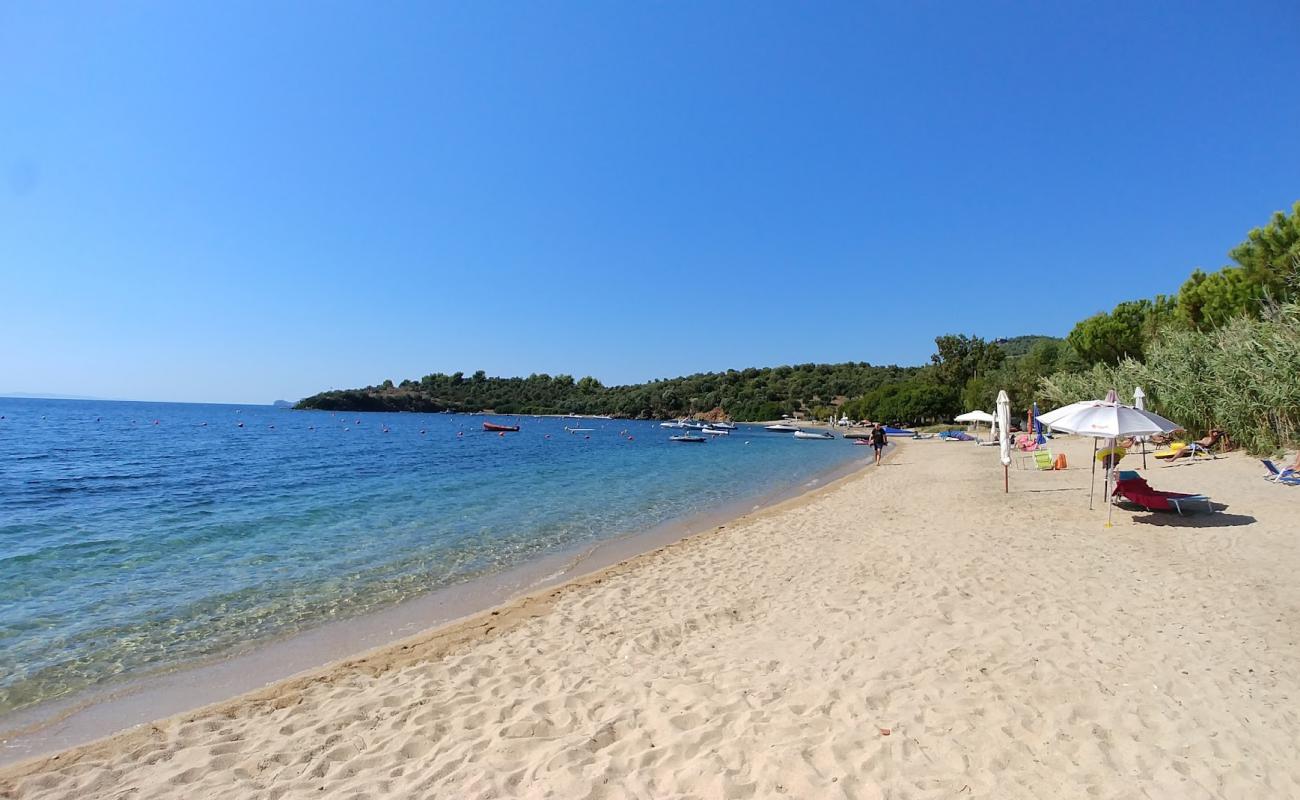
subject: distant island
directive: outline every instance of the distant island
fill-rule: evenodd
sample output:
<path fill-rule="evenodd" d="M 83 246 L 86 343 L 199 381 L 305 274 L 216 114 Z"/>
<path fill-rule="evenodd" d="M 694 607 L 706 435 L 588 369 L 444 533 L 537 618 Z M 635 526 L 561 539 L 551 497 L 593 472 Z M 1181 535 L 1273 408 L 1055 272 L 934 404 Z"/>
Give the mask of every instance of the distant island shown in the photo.
<path fill-rule="evenodd" d="M 621 418 L 662 419 L 693 415 L 723 416 L 742 421 L 769 420 L 796 412 L 823 419 L 838 413 L 858 418 L 892 411 L 896 419 L 940 418 L 958 412 L 967 370 L 998 366 L 1028 354 L 1038 342 L 1059 345 L 1061 340 L 1043 336 L 1023 336 L 987 343 L 977 337 L 953 336 L 936 339 L 940 349 L 939 361 L 927 366 L 874 365 L 864 362 L 795 365 L 702 373 L 623 386 L 606 386 L 592 376 L 577 379 L 569 375 L 534 374 L 527 377 L 488 377 L 482 370 L 471 375 L 434 373 L 417 380 L 386 381 L 376 386 L 323 392 L 299 401 L 296 408 L 351 411 L 474 412 L 487 410 L 499 414 L 561 414 L 608 415 Z M 901 409 L 888 387 L 913 387 L 925 404 Z M 957 359 L 970 364 L 942 375 L 936 365 Z M 872 401 L 890 398 L 882 407 Z"/>
<path fill-rule="evenodd" d="M 289 409 L 294 407 L 296 405 L 292 401 L 282 400 L 273 401 L 272 406 L 276 408 L 284 408 Z"/>

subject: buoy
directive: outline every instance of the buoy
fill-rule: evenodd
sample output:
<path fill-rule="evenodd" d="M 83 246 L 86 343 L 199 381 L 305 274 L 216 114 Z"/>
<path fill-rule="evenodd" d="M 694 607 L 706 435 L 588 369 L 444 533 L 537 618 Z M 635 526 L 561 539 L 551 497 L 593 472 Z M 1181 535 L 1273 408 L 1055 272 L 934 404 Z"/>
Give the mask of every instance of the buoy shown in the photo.
<path fill-rule="evenodd" d="M 457 434 L 458 438 L 459 437 L 463 436 L 463 431 L 459 432 Z"/>
<path fill-rule="evenodd" d="M 268 425 L 268 429 L 273 430 L 275 429 L 275 427 L 272 423 L 271 425 Z"/>
<path fill-rule="evenodd" d="M 550 439 L 551 437 L 551 435 L 550 434 L 546 434 L 544 438 L 546 439 Z"/>
<path fill-rule="evenodd" d="M 630 435 L 626 438 L 628 438 L 628 441 L 634 441 L 634 437 Z"/>
<path fill-rule="evenodd" d="M 425 435 L 426 434 L 426 430 L 425 429 L 421 429 L 420 432 L 421 435 Z"/>
<path fill-rule="evenodd" d="M 588 439 L 588 441 L 591 437 L 588 435 L 587 435 L 583 437 L 585 438 L 583 439 Z"/>
<path fill-rule="evenodd" d="M 242 422 L 238 422 L 237 425 L 237 427 L 242 428 L 244 427 L 244 423 Z"/>
<path fill-rule="evenodd" d="M 504 437 L 504 432 L 500 432 L 498 433 L 499 437 Z"/>

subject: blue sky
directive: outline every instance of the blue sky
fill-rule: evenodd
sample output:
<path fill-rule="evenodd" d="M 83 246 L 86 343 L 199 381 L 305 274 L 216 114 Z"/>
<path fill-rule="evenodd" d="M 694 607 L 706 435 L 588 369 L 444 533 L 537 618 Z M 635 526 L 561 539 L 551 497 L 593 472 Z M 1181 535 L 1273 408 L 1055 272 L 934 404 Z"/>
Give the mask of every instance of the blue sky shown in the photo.
<path fill-rule="evenodd" d="M 1063 335 L 1076 320 L 1130 298 L 1174 291 L 1193 267 L 1218 268 L 1245 232 L 1300 198 L 1299 4 L 1285 3 L 868 4 L 714 3 L 6 3 L 0 16 L 0 389 L 146 399 L 259 402 L 440 371 L 587 373 L 613 384 L 714 369 L 813 361 L 924 362 L 938 333 Z"/>

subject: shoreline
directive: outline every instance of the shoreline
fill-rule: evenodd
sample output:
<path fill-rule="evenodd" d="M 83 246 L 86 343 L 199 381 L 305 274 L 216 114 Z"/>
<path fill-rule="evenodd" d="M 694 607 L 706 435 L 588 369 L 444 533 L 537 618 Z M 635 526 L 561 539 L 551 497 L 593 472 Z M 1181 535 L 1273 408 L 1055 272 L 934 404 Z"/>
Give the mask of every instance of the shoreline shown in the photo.
<path fill-rule="evenodd" d="M 679 544 L 805 502 L 874 467 L 870 458 L 862 455 L 796 484 L 648 528 L 562 550 L 500 572 L 437 588 L 378 611 L 323 624 L 282 637 L 251 643 L 228 653 L 181 664 L 102 687 L 43 702 L 0 717 L 0 769 L 10 769 L 75 748 L 90 747 L 160 721 L 192 715 L 343 666 L 371 659 L 409 639 L 440 638 L 484 615 L 530 603 L 546 591 L 567 590 L 609 570 L 624 567 Z M 896 451 L 892 444 L 883 455 L 887 461 Z"/>
<path fill-rule="evenodd" d="M 0 769 L 0 796 L 36 800 L 121 798 L 274 797 L 286 800 L 428 796 L 471 798 L 761 797 L 1083 797 L 1300 797 L 1294 697 L 1300 694 L 1300 639 L 1292 611 L 1300 607 L 1291 489 L 1261 481 L 1259 463 L 1235 453 L 1207 462 L 1152 466 L 1143 473 L 1160 490 L 1207 493 L 1215 500 L 1215 514 L 1152 513 L 1130 505 L 1089 507 L 1091 441 L 1054 440 L 1073 466 L 1064 471 L 1014 470 L 1008 494 L 996 452 L 968 445 L 925 443 L 895 448 L 884 470 L 862 470 L 777 505 L 498 607 L 230 699 L 65 751 Z"/>

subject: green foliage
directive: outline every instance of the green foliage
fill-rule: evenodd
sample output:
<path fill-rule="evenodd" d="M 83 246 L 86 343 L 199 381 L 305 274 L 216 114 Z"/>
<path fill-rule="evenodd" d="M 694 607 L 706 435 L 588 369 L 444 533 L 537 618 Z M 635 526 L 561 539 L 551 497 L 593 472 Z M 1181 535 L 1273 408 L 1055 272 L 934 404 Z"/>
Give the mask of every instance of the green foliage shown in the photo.
<path fill-rule="evenodd" d="M 1171 332 L 1150 347 L 1146 363 L 1127 358 L 1114 365 L 1100 363 L 1083 372 L 1060 372 L 1042 380 L 1042 394 L 1056 406 L 1088 397 L 1101 398 L 1107 390 L 1115 387 L 1125 401 L 1135 386 L 1142 386 L 1148 397 L 1148 407 L 1200 433 L 1215 427 L 1225 430 L 1234 441 L 1257 453 L 1271 453 L 1296 440 L 1300 425 L 1300 307 L 1292 302 L 1259 320 L 1241 316 L 1209 332 L 1187 330 Z"/>
<path fill-rule="evenodd" d="M 1148 299 L 1120 303 L 1113 311 L 1099 313 L 1076 324 L 1067 337 L 1068 342 L 1082 359 L 1089 363 L 1103 363 L 1114 364 L 1127 357 L 1141 359 L 1150 317 L 1156 309 L 1155 304 Z"/>
<path fill-rule="evenodd" d="M 1263 296 L 1262 288 L 1248 277 L 1244 269 L 1237 267 L 1228 267 L 1214 273 L 1207 274 L 1199 269 L 1195 270 L 1179 291 L 1177 302 L 1177 316 L 1183 327 L 1200 331 L 1211 330 L 1225 324 L 1231 319 L 1238 316 L 1258 316 Z"/>
<path fill-rule="evenodd" d="M 859 401 L 846 405 L 845 413 L 855 419 L 868 419 L 903 424 L 912 424 L 949 419 L 955 414 L 954 410 L 960 406 L 959 390 L 953 385 L 937 382 L 934 369 L 927 369 L 910 380 L 889 384 L 868 393 Z"/>
<path fill-rule="evenodd" d="M 997 339 L 993 343 L 997 345 L 1004 355 L 1008 362 L 1025 356 L 1037 345 L 1042 342 L 1059 342 L 1060 338 L 1043 335 L 1023 335 L 1014 337 Z"/>
<path fill-rule="evenodd" d="M 979 337 L 949 334 L 935 338 L 937 352 L 931 358 L 937 380 L 952 387 L 962 387 L 972 378 L 986 376 L 1002 364 L 1006 355 L 996 344 L 990 343 Z"/>
<path fill-rule="evenodd" d="M 1251 230 L 1246 240 L 1231 251 L 1229 255 L 1240 267 L 1248 281 L 1273 300 L 1283 302 L 1300 299 L 1300 200 L 1294 204 L 1290 216 L 1280 211 L 1275 212 L 1268 226 Z"/>
<path fill-rule="evenodd" d="M 398 389 L 387 382 L 379 387 L 325 392 L 302 400 L 297 407 L 336 410 L 438 411 L 466 411 L 493 410 L 499 413 L 539 414 L 578 413 L 640 418 L 668 418 L 720 408 L 737 420 L 766 420 L 814 406 L 832 408 L 847 397 L 859 397 L 882 385 L 907 379 L 918 369 L 850 362 L 845 364 L 807 364 L 762 369 L 730 370 L 724 373 L 705 373 L 635 385 L 608 387 L 589 375 L 577 381 L 570 375 L 533 374 L 526 378 L 496 378 L 479 371 L 466 381 L 462 373 L 427 375 L 417 381 L 403 381 Z"/>

